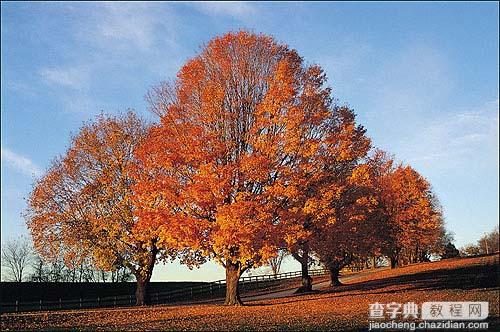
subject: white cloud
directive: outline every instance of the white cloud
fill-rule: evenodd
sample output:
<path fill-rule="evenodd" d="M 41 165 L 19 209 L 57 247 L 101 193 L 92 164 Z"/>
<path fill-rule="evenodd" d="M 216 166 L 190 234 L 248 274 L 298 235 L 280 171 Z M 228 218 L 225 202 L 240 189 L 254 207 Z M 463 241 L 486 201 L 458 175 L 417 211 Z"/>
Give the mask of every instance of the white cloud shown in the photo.
<path fill-rule="evenodd" d="M 384 56 L 378 48 L 366 47 L 361 63 L 354 62 L 350 71 L 359 71 L 361 67 L 365 73 L 364 83 L 356 84 L 357 90 L 353 94 L 363 100 L 363 104 L 352 106 L 360 111 L 360 120 L 368 129 L 368 134 L 373 140 L 374 145 L 396 154 L 398 158 L 406 161 L 423 160 L 430 162 L 445 153 L 441 148 L 444 139 L 448 143 L 450 135 L 445 127 L 444 123 L 454 122 L 456 117 L 465 112 L 459 112 L 450 105 L 450 100 L 455 88 L 455 84 L 449 63 L 445 53 L 433 45 L 417 42 L 409 42 L 404 47 Z M 431 142 L 433 136 L 437 142 Z"/>
<path fill-rule="evenodd" d="M 135 52 L 146 52 L 154 50 L 158 47 L 158 44 L 166 42 L 168 46 L 172 47 L 176 46 L 174 30 L 176 19 L 166 7 L 159 8 L 149 4 L 133 3 L 106 3 L 98 7 L 98 10 L 92 12 L 88 19 L 81 27 L 81 36 L 103 50 L 110 51 L 120 52 L 124 50 L 132 50 Z"/>
<path fill-rule="evenodd" d="M 130 43 L 131 45 L 141 49 L 149 48 L 153 42 L 153 29 L 154 21 L 151 16 L 128 7 L 116 6 L 107 6 L 104 12 L 99 17 L 103 20 L 96 27 L 98 32 L 104 40 L 125 44 Z"/>
<path fill-rule="evenodd" d="M 10 167 L 26 175 L 35 176 L 40 176 L 41 172 L 40 168 L 30 159 L 26 157 L 16 153 L 7 148 L 1 147 L 1 157 L 2 163 L 4 162 Z"/>
<path fill-rule="evenodd" d="M 43 78 L 46 83 L 59 85 L 64 87 L 68 87 L 74 89 L 82 89 L 88 87 L 90 80 L 90 68 L 83 66 L 75 66 L 77 67 L 55 68 L 44 68 L 39 71 L 39 75 Z"/>
<path fill-rule="evenodd" d="M 176 38 L 179 25 L 170 5 L 147 3 L 99 3 L 86 6 L 66 6 L 69 15 L 77 15 L 78 19 L 71 21 L 71 30 L 74 38 L 69 42 L 78 45 L 73 53 L 72 62 L 53 67 L 44 67 L 38 70 L 38 75 L 46 85 L 67 88 L 55 90 L 55 95 L 64 110 L 74 114 L 85 115 L 93 114 L 103 109 L 107 111 L 120 106 L 102 103 L 101 91 L 96 91 L 97 87 L 108 86 L 110 82 L 118 82 L 123 79 L 132 80 L 128 74 L 132 67 L 142 71 L 147 71 L 163 78 L 175 72 L 179 65 L 181 48 L 177 43 Z"/>
<path fill-rule="evenodd" d="M 404 156 L 414 156 L 408 162 L 426 164 L 427 167 L 451 168 L 463 163 L 472 161 L 485 163 L 496 160 L 498 155 L 498 149 L 499 101 L 495 100 L 471 110 L 457 112 L 433 119 L 433 123 L 421 129 L 410 139 L 405 144 Z"/>
<path fill-rule="evenodd" d="M 257 11 L 255 7 L 248 3 L 244 2 L 233 2 L 230 1 L 226 2 L 204 2 L 196 3 L 194 6 L 202 12 L 209 15 L 216 16 L 230 16 L 234 18 L 240 19 L 244 18 L 249 15 L 255 14 Z"/>

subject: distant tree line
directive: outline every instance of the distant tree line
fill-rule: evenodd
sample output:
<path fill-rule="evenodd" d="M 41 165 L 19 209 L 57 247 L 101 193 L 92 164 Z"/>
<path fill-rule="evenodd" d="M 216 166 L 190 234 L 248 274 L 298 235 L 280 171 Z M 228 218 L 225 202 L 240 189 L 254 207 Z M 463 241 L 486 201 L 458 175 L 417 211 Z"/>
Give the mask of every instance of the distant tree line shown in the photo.
<path fill-rule="evenodd" d="M 133 275 L 124 267 L 118 266 L 114 269 L 109 271 L 97 269 L 89 257 L 75 265 L 74 262 L 65 262 L 63 256 L 58 257 L 50 260 L 39 255 L 34 249 L 30 241 L 22 236 L 16 239 L 10 239 L 2 244 L 2 281 L 24 282 L 127 282 L 133 280 Z"/>
<path fill-rule="evenodd" d="M 471 256 L 485 254 L 498 253 L 499 251 L 500 240 L 499 237 L 499 230 L 498 226 L 490 232 L 485 234 L 478 240 L 476 244 L 469 244 L 461 248 L 460 252 L 462 256 Z"/>

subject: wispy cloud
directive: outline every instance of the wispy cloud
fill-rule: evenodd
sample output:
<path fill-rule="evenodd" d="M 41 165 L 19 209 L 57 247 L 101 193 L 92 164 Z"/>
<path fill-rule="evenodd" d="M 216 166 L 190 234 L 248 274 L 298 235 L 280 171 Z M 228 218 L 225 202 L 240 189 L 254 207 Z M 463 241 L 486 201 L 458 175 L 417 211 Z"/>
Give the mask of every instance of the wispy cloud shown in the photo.
<path fill-rule="evenodd" d="M 87 66 L 77 66 L 73 67 L 47 68 L 42 68 L 39 72 L 39 74 L 46 83 L 53 85 L 53 84 L 74 89 L 82 89 L 88 87 L 90 80 L 91 73 L 90 72 L 90 68 Z"/>
<path fill-rule="evenodd" d="M 32 97 L 36 96 L 38 94 L 35 88 L 30 83 L 17 80 L 12 80 L 14 81 L 8 81 L 4 83 L 6 88 L 13 92 L 19 93 Z"/>
<path fill-rule="evenodd" d="M 385 108 L 399 114 L 403 113 L 420 117 L 424 117 L 430 113 L 441 111 L 439 106 L 448 103 L 448 97 L 454 87 L 454 83 L 451 77 L 449 65 L 447 58 L 439 48 L 432 45 L 420 44 L 415 44 L 408 46 L 387 59 L 378 74 L 376 86 L 380 87 L 377 92 L 376 101 Z"/>
<path fill-rule="evenodd" d="M 150 48 L 153 42 L 153 35 L 154 23 L 153 16 L 144 13 L 130 8 L 119 6 L 107 6 L 103 12 L 99 16 L 102 20 L 96 28 L 102 39 L 107 42 L 112 42 L 124 45 L 128 44 L 139 49 L 146 49 Z"/>
<path fill-rule="evenodd" d="M 178 31 L 177 18 L 170 5 L 147 3 L 99 3 L 78 6 L 69 5 L 62 7 L 67 15 L 75 18 L 68 27 L 69 36 L 68 44 L 74 45 L 70 62 L 64 62 L 59 66 L 41 68 L 36 72 L 46 85 L 63 89 L 53 91 L 63 110 L 76 114 L 94 113 L 101 110 L 112 111 L 126 106 L 103 103 L 102 90 L 108 87 L 110 82 L 117 82 L 121 80 L 134 81 L 127 75 L 132 67 L 163 78 L 176 72 L 171 68 L 177 68 L 178 62 L 182 58 L 179 54 L 181 48 L 177 43 L 176 37 Z"/>
<path fill-rule="evenodd" d="M 365 72 L 371 72 L 365 77 L 365 82 L 357 85 L 360 91 L 355 94 L 365 101 L 365 105 L 361 105 L 360 119 L 369 129 L 368 133 L 376 146 L 394 153 L 400 158 L 407 161 L 414 158 L 428 159 L 430 155 L 437 156 L 442 152 L 430 151 L 429 146 L 423 146 L 420 140 L 426 141 L 433 136 L 437 136 L 437 129 L 431 129 L 437 123 L 450 122 L 457 112 L 450 103 L 450 98 L 455 88 L 455 84 L 446 55 L 438 46 L 414 41 L 409 41 L 406 45 L 385 56 L 378 56 L 377 60 L 369 61 L 370 66 L 362 65 Z M 377 48 L 372 48 L 371 53 L 376 54 L 383 52 Z M 422 133 L 431 130 L 436 130 L 436 135 Z M 381 119 L 391 119 L 385 122 Z"/>
<path fill-rule="evenodd" d="M 498 147 L 499 103 L 496 99 L 474 109 L 453 113 L 434 119 L 433 123 L 423 128 L 407 142 L 405 155 L 414 156 L 407 161 L 414 163 L 420 163 L 429 167 L 453 167 L 474 160 L 476 164 L 496 160 L 498 155 Z"/>
<path fill-rule="evenodd" d="M 2 163 L 4 162 L 10 167 L 14 169 L 23 174 L 31 176 L 39 176 L 41 173 L 41 169 L 29 158 L 16 153 L 7 148 L 1 147 L 1 157 Z"/>
<path fill-rule="evenodd" d="M 78 116 L 82 117 L 82 120 L 89 119 L 87 118 L 92 117 L 102 111 L 112 111 L 111 106 L 107 103 L 95 97 L 91 96 L 87 93 L 68 93 L 59 96 L 59 100 L 65 112 Z"/>
<path fill-rule="evenodd" d="M 108 52 L 120 52 L 124 50 L 131 50 L 135 53 L 140 52 L 147 52 L 155 50 L 159 44 L 163 46 L 165 42 L 171 47 L 175 45 L 175 36 L 174 29 L 176 18 L 170 11 L 169 8 L 164 6 L 159 9 L 155 5 L 135 3 L 104 3 L 90 13 L 88 19 L 80 28 L 80 36 L 99 48 Z M 86 24 L 90 24 L 91 28 Z"/>
<path fill-rule="evenodd" d="M 252 4 L 245 2 L 200 2 L 193 5 L 202 12 L 209 15 L 216 16 L 229 16 L 238 19 L 242 19 L 249 15 L 255 14 L 257 12 L 256 8 Z"/>

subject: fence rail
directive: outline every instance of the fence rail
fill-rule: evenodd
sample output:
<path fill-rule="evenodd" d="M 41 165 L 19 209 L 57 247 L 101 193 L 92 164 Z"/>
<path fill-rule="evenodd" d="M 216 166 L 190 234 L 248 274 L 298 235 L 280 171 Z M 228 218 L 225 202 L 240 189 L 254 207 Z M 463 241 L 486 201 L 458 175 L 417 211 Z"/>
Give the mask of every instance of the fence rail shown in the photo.
<path fill-rule="evenodd" d="M 120 307 L 127 306 L 133 306 L 136 300 L 134 295 L 121 295 L 119 296 L 114 296 L 91 298 L 67 299 L 61 299 L 54 301 L 50 301 L 41 299 L 38 301 L 18 301 L 1 303 L 0 312 L 4 313 L 11 312 L 41 311 L 48 310 L 61 310 L 91 308 Z M 150 293 L 150 304 L 164 304 L 191 300 L 217 298 L 225 295 L 226 285 L 226 280 L 224 279 L 197 286 L 190 286 L 166 292 L 160 292 Z M 280 280 L 297 278 L 301 276 L 301 271 L 295 271 L 272 275 L 264 275 L 241 277 L 239 281 L 242 292 L 259 289 L 262 286 L 269 286 L 273 284 L 279 283 Z M 329 270 L 323 269 L 309 270 L 309 276 L 319 276 L 327 274 Z"/>

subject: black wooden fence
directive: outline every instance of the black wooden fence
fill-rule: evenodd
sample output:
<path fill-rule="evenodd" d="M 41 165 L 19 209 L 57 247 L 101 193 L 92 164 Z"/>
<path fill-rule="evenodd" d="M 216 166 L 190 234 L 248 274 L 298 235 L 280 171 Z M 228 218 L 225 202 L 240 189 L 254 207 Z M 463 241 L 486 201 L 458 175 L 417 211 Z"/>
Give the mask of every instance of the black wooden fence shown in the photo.
<path fill-rule="evenodd" d="M 135 303 L 135 295 L 122 295 L 120 296 L 112 296 L 92 298 L 66 299 L 53 300 L 25 301 L 1 302 L 0 312 L 4 313 L 9 312 L 43 311 L 46 310 L 64 310 L 90 308 L 133 306 Z M 225 279 L 200 285 L 187 287 L 165 292 L 156 292 L 150 294 L 150 304 L 164 304 L 187 301 L 219 298 L 223 296 L 226 290 Z M 301 271 L 295 271 L 272 275 L 264 275 L 240 277 L 240 289 L 243 295 L 247 291 L 256 290 L 278 284 L 280 280 L 296 278 L 301 276 Z M 319 276 L 327 274 L 329 270 L 323 269 L 309 270 L 310 276 Z"/>

